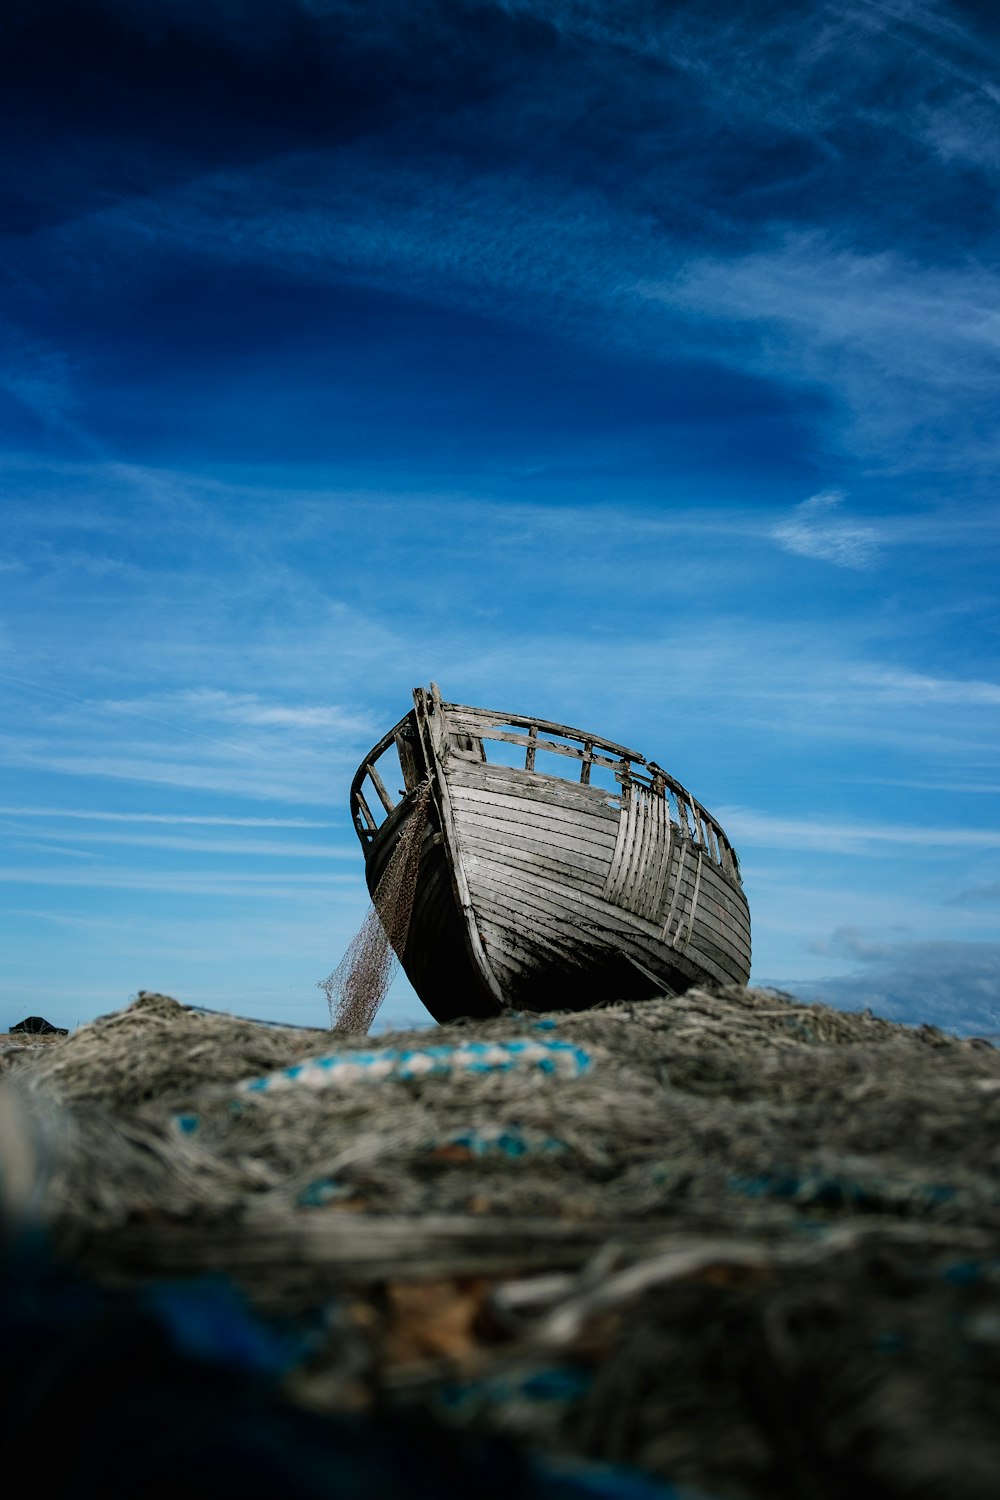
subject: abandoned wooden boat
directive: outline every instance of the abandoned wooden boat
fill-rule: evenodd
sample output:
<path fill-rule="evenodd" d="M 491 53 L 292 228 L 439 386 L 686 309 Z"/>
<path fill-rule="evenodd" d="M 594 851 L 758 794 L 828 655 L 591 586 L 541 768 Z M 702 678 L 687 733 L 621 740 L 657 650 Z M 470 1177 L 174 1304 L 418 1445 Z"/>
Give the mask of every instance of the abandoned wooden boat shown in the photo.
<path fill-rule="evenodd" d="M 435 684 L 413 692 L 414 707 L 373 748 L 357 771 L 350 792 L 353 821 L 364 851 L 367 883 L 415 992 L 437 1021 L 494 1015 L 506 1009 L 585 1009 L 599 1002 L 681 992 L 695 983 L 747 983 L 750 970 L 750 920 L 736 855 L 720 825 L 683 786 L 653 761 L 597 735 L 534 718 L 443 702 Z M 415 877 L 404 901 L 409 925 L 395 931 L 384 910 L 390 865 L 410 820 L 421 849 L 410 861 Z"/>

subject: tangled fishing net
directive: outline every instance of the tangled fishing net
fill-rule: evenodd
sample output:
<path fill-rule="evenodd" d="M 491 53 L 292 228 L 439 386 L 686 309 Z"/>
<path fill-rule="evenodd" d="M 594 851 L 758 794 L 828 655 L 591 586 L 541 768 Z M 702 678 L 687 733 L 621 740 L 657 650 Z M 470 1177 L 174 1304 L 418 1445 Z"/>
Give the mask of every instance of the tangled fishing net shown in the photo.
<path fill-rule="evenodd" d="M 132 1285 L 221 1270 L 263 1315 L 310 1328 L 310 1351 L 285 1380 L 295 1403 L 328 1412 L 393 1408 L 468 1434 L 503 1435 L 526 1450 L 621 1465 L 721 1500 L 857 1496 L 992 1500 L 1000 1470 L 1000 1053 L 988 1043 L 805 1003 L 774 992 L 735 987 L 573 1013 L 512 1016 L 379 1037 L 270 1027 L 195 1011 L 153 994 L 50 1047 L 0 1059 L 49 1145 L 40 1208 L 54 1241 L 104 1282 Z"/>
<path fill-rule="evenodd" d="M 412 808 L 372 899 L 372 908 L 336 969 L 317 986 L 326 992 L 332 1029 L 365 1035 L 372 1025 L 398 967 L 409 930 L 431 786 L 427 781 L 414 797 Z"/>

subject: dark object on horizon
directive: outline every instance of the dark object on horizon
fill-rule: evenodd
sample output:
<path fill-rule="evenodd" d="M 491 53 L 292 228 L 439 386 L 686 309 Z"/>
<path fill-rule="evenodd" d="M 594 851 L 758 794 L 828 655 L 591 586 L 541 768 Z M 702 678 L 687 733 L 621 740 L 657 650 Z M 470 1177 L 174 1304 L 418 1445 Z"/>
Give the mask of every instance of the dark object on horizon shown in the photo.
<path fill-rule="evenodd" d="M 653 762 L 598 735 L 544 720 L 443 702 L 434 684 L 413 690 L 414 708 L 375 745 L 360 767 L 351 786 L 351 814 L 364 851 L 367 883 L 373 899 L 411 815 L 425 819 L 409 924 L 402 941 L 391 911 L 378 910 L 409 979 L 425 1007 L 441 1023 L 463 1016 L 486 1018 L 508 1010 L 587 1009 L 611 999 L 639 999 L 681 993 L 694 984 L 746 984 L 750 970 L 750 921 L 736 854 L 719 824 L 674 777 Z M 396 800 L 386 784 L 395 747 L 404 784 Z"/>
<path fill-rule="evenodd" d="M 10 1034 L 59 1035 L 63 1036 L 68 1035 L 68 1028 L 62 1028 L 54 1026 L 45 1019 L 37 1016 L 30 1016 L 10 1028 Z"/>

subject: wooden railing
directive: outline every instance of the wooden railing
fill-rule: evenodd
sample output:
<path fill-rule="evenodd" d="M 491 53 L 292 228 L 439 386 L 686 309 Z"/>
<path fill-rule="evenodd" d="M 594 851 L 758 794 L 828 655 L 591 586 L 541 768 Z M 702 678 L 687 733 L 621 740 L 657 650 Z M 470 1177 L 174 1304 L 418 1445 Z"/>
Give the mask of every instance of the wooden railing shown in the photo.
<path fill-rule="evenodd" d="M 413 717 L 412 713 L 405 716 L 371 749 L 358 769 L 352 782 L 350 794 L 350 805 L 355 828 L 363 842 L 369 843 L 385 819 L 374 816 L 371 805 L 380 806 L 385 816 L 394 811 L 397 804 L 377 768 L 377 764 L 390 748 L 398 744 L 400 737 L 409 732 Z M 366 782 L 371 802 L 366 794 Z M 406 790 L 413 789 L 408 782 Z"/>
<path fill-rule="evenodd" d="M 539 753 L 552 754 L 579 764 L 578 784 L 591 787 L 594 767 L 610 774 L 615 788 L 608 796 L 629 796 L 633 787 L 666 799 L 672 824 L 733 880 L 740 882 L 739 860 L 719 822 L 680 783 L 655 762 L 615 742 L 551 721 L 494 712 L 436 701 L 434 706 L 442 713 L 444 742 L 452 755 L 490 764 L 487 746 L 493 743 L 524 747 L 523 770 L 538 775 L 536 763 Z M 397 750 L 407 794 L 415 787 L 422 773 L 409 747 L 417 743 L 413 713 L 404 717 L 374 746 L 358 769 L 351 786 L 351 809 L 356 830 L 363 843 L 369 843 L 397 803 L 378 769 L 378 763 L 393 746 Z"/>
<path fill-rule="evenodd" d="M 592 767 L 601 767 L 611 772 L 620 788 L 640 787 L 667 800 L 672 822 L 717 865 L 739 883 L 740 874 L 738 857 L 720 824 L 681 783 L 653 761 L 622 745 L 559 723 L 515 715 L 502 715 L 457 705 L 445 705 L 451 741 L 469 739 L 474 754 L 477 740 L 484 746 L 480 759 L 490 762 L 484 743 L 498 742 L 525 747 L 524 770 L 536 773 L 536 757 L 541 751 L 580 762 L 579 784 L 590 785 Z"/>

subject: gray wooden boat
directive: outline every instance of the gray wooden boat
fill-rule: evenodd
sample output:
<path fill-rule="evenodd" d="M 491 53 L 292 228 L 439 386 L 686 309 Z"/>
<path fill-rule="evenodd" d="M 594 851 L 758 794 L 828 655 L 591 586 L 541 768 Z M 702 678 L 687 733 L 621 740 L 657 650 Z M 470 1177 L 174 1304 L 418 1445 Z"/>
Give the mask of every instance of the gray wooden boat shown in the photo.
<path fill-rule="evenodd" d="M 682 785 L 654 762 L 598 735 L 535 718 L 444 702 L 435 684 L 413 690 L 414 708 L 377 743 L 358 769 L 350 791 L 353 821 L 364 851 L 367 883 L 373 897 L 410 817 L 424 821 L 411 917 L 398 957 L 419 998 L 437 1021 L 494 1015 L 505 1009 L 585 1009 L 603 1001 L 681 992 L 695 983 L 747 983 L 750 971 L 750 919 L 736 855 L 720 825 Z"/>

